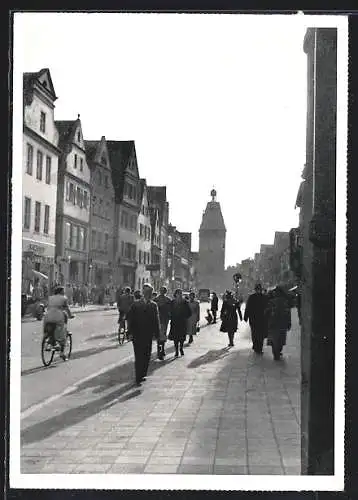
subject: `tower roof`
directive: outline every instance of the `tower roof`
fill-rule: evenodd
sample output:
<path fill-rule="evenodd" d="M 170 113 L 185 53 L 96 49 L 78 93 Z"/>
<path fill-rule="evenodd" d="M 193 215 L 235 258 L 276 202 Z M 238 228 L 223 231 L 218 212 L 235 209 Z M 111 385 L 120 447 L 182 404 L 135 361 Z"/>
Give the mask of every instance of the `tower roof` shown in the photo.
<path fill-rule="evenodd" d="M 216 201 L 214 201 L 217 193 L 214 189 L 211 192 L 212 200 L 207 203 L 206 209 L 203 214 L 201 226 L 199 231 L 215 230 L 219 230 L 226 231 L 226 229 L 223 217 L 221 210 L 220 203 Z"/>

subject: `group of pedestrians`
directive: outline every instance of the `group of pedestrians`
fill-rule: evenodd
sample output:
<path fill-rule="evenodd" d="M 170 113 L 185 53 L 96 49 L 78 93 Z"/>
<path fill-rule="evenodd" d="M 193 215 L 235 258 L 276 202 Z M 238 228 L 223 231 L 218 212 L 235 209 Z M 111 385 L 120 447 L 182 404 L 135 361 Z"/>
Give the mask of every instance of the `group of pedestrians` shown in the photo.
<path fill-rule="evenodd" d="M 167 297 L 167 288 L 162 286 L 158 295 L 154 296 L 153 287 L 149 284 L 145 284 L 143 288 L 143 295 L 135 297 L 128 286 L 118 298 L 119 321 L 127 320 L 128 333 L 133 342 L 135 361 L 135 369 L 136 383 L 139 387 L 145 379 L 147 373 L 152 350 L 152 342 L 154 338 L 157 342 L 157 352 L 159 361 L 165 358 L 165 345 L 168 339 L 173 341 L 175 349 L 175 357 L 184 356 L 184 342 L 188 336 L 190 345 L 199 328 L 200 314 L 200 304 L 195 298 L 195 293 L 191 292 L 188 299 L 184 298 L 182 290 L 178 289 L 174 292 L 173 299 Z"/>
<path fill-rule="evenodd" d="M 117 296 L 117 304 L 119 312 L 119 322 L 126 321 L 129 336 L 133 342 L 135 361 L 136 382 L 139 387 L 146 378 L 152 351 L 152 340 L 156 339 L 158 360 L 163 360 L 166 354 L 165 347 L 167 340 L 173 341 L 175 350 L 175 357 L 184 356 L 184 344 L 188 336 L 188 346 L 192 343 L 196 334 L 199 330 L 200 312 L 200 305 L 195 297 L 195 293 L 191 292 L 188 298 L 183 297 L 183 292 L 179 288 L 175 291 L 172 299 L 168 297 L 166 286 L 161 288 L 159 294 L 155 294 L 150 284 L 144 284 L 143 294 L 135 293 L 128 287 Z M 264 339 L 272 348 L 274 359 L 279 360 L 282 355 L 282 350 L 286 342 L 287 331 L 291 328 L 291 316 L 289 299 L 282 288 L 278 286 L 272 292 L 264 293 L 261 284 L 256 284 L 254 293 L 247 300 L 244 316 L 241 310 L 242 301 L 236 299 L 232 291 L 227 291 L 224 295 L 220 315 L 221 324 L 220 331 L 228 333 L 229 347 L 234 346 L 234 336 L 238 329 L 239 320 L 250 323 L 253 351 L 259 355 L 263 353 Z M 218 296 L 214 292 L 211 303 L 212 321 L 213 325 L 217 322 L 218 306 Z"/>
<path fill-rule="evenodd" d="M 81 285 L 77 284 L 67 283 L 65 287 L 65 294 L 68 300 L 69 305 L 75 306 L 77 305 L 81 307 L 85 307 L 89 300 L 89 288 L 87 284 L 83 284 Z"/>
<path fill-rule="evenodd" d="M 267 343 L 272 349 L 274 360 L 281 359 L 283 347 L 286 343 L 287 332 L 291 329 L 291 308 L 290 299 L 287 295 L 282 287 L 278 286 L 269 293 L 264 293 L 261 284 L 255 285 L 255 292 L 248 298 L 245 309 L 244 317 L 242 317 L 241 307 L 241 303 L 235 299 L 231 291 L 227 291 L 224 297 L 220 315 L 222 322 L 220 331 L 228 333 L 230 347 L 234 345 L 234 335 L 238 328 L 238 314 L 241 321 L 249 322 L 251 331 L 252 345 L 252 349 L 259 355 L 263 355 L 263 350 L 264 340 L 267 339 Z"/>

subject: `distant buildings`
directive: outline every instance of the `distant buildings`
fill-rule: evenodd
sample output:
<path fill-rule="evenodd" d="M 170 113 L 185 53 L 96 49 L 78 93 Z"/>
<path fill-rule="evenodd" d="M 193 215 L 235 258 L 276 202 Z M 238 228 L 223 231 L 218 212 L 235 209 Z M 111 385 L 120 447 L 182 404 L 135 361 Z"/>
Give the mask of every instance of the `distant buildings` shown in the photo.
<path fill-rule="evenodd" d="M 80 118 L 70 121 L 55 121 L 56 126 L 59 132 L 59 145 L 61 152 L 58 171 L 56 223 L 56 252 L 58 263 L 58 280 L 63 283 L 84 283 L 88 281 L 88 267 L 91 201 L 91 173 L 87 163 L 85 147 Z"/>
<path fill-rule="evenodd" d="M 150 269 L 147 267 L 151 265 L 151 249 L 152 233 L 150 213 L 148 197 L 148 192 L 146 182 L 144 179 L 140 179 L 140 195 L 141 203 L 138 218 L 137 245 L 138 262 L 136 272 L 136 288 L 141 290 L 144 284 L 150 282 L 151 274 Z"/>
<path fill-rule="evenodd" d="M 90 286 L 102 286 L 112 283 L 114 270 L 114 212 L 115 208 L 114 191 L 112 183 L 112 176 L 108 149 L 105 137 L 98 141 L 85 141 L 87 160 L 91 174 L 91 186 L 92 197 L 90 223 L 91 229 L 91 235 L 89 243 L 89 262 L 88 281 Z"/>
<path fill-rule="evenodd" d="M 136 287 L 136 274 L 138 262 L 137 248 L 138 216 L 141 209 L 141 187 L 134 141 L 107 141 L 107 143 L 112 171 L 112 180 L 115 193 L 115 206 L 114 229 L 115 248 L 114 263 L 114 282 L 123 286 Z"/>
<path fill-rule="evenodd" d="M 58 160 L 61 152 L 58 147 L 58 133 L 54 120 L 54 103 L 57 99 L 49 70 L 43 69 L 36 73 L 24 73 L 23 78 L 24 106 L 23 111 L 23 198 L 22 202 L 23 210 L 22 239 L 22 291 L 27 294 L 34 281 L 34 269 L 54 279 L 56 272 L 55 252 L 56 246 L 55 236 L 56 224 L 57 182 Z"/>
<path fill-rule="evenodd" d="M 225 284 L 225 251 L 226 229 L 221 210 L 220 203 L 216 201 L 216 191 L 213 189 L 211 193 L 212 200 L 207 203 L 206 209 L 203 214 L 202 221 L 199 231 L 199 248 L 198 271 L 198 288 L 206 288 L 218 292 L 223 291 Z"/>
<path fill-rule="evenodd" d="M 49 70 L 43 69 L 36 73 L 25 73 L 23 77 L 24 87 L 23 158 L 23 224 L 22 291 L 29 293 L 35 280 L 35 270 L 43 274 L 51 284 L 55 281 L 64 284 L 87 284 L 98 291 L 111 285 L 141 289 L 145 283 L 151 282 L 156 290 L 165 284 L 170 290 L 179 287 L 185 290 L 198 289 L 199 254 L 191 252 L 191 233 L 181 232 L 169 222 L 169 204 L 166 194 L 166 186 L 147 186 L 146 181 L 140 178 L 134 140 L 124 141 L 107 140 L 104 136 L 99 140 L 84 140 L 80 116 L 75 120 L 54 120 L 54 103 L 57 99 Z M 217 255 L 219 268 L 224 267 L 225 249 L 220 247 Z M 202 233 L 202 252 L 208 244 L 208 234 L 206 225 Z"/>

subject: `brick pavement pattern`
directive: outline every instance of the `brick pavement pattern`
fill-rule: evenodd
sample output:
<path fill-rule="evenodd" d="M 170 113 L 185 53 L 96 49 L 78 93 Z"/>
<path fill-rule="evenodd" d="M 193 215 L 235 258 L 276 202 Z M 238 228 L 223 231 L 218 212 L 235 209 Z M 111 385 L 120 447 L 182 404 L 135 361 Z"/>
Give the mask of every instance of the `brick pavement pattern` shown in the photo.
<path fill-rule="evenodd" d="M 36 412 L 22 421 L 21 473 L 164 473 L 195 474 L 300 474 L 300 333 L 295 309 L 292 315 L 292 329 L 289 333 L 283 359 L 277 363 L 273 361 L 270 347 L 266 346 L 264 356 L 256 356 L 251 349 L 250 328 L 242 322 L 233 348 L 227 348 L 227 336 L 219 331 L 219 324 L 203 328 L 191 346 L 185 348 L 185 356 L 174 359 L 173 347 L 169 347 L 166 361 L 162 362 L 153 358 L 147 380 L 138 388 L 133 385 L 133 360 L 125 362 L 97 377 L 77 386 L 75 390 Z M 61 365 L 56 367 L 61 376 Z"/>

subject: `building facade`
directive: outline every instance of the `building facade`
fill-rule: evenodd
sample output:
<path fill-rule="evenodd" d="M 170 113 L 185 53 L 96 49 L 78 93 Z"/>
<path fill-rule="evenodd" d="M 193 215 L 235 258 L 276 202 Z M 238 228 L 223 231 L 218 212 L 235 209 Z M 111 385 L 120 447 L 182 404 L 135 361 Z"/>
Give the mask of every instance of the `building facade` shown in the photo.
<path fill-rule="evenodd" d="M 85 141 L 87 161 L 91 174 L 91 206 L 90 223 L 91 233 L 89 241 L 89 261 L 88 280 L 90 285 L 98 286 L 102 286 L 111 284 L 113 280 L 114 234 L 114 211 L 115 207 L 114 198 L 114 193 L 108 150 L 104 135 L 100 141 Z"/>
<path fill-rule="evenodd" d="M 205 211 L 203 215 L 202 221 L 199 232 L 199 267 L 198 272 L 199 284 L 199 288 L 207 288 L 214 291 L 219 292 L 223 291 L 225 284 L 225 250 L 226 230 L 221 210 L 220 203 L 216 201 L 216 192 L 213 188 L 211 192 L 212 200 L 208 203 Z"/>
<path fill-rule="evenodd" d="M 61 151 L 58 173 L 57 202 L 56 231 L 56 256 L 58 264 L 58 280 L 63 283 L 73 283 L 82 284 L 88 282 L 89 245 L 91 198 L 91 173 L 87 163 L 85 145 L 79 115 L 77 120 L 69 121 L 55 121 L 59 134 L 59 144 Z"/>
<path fill-rule="evenodd" d="M 150 267 L 146 268 L 151 265 L 151 248 L 152 232 L 148 198 L 146 181 L 143 179 L 140 180 L 140 195 L 141 201 L 140 210 L 138 216 L 137 241 L 137 258 L 138 264 L 136 270 L 136 288 L 140 290 L 142 289 L 144 284 L 150 282 L 151 274 Z"/>
<path fill-rule="evenodd" d="M 164 283 L 161 279 L 161 256 L 162 252 L 161 243 L 161 232 L 159 216 L 159 211 L 156 207 L 150 206 L 149 208 L 150 212 L 151 230 L 151 264 L 150 268 L 151 276 L 151 282 L 155 290 L 159 290 Z"/>
<path fill-rule="evenodd" d="M 50 283 L 55 279 L 56 272 L 55 255 L 55 247 L 57 184 L 58 163 L 60 152 L 58 146 L 59 138 L 54 119 L 54 103 L 57 99 L 49 70 L 43 69 L 36 73 L 24 73 L 23 78 L 23 94 L 24 98 L 23 117 L 23 170 L 22 181 L 23 193 L 22 256 L 22 293 L 29 293 L 34 281 L 33 269 L 48 276 Z"/>
<path fill-rule="evenodd" d="M 303 173 L 303 181 L 299 190 L 297 204 L 300 209 L 300 227 L 291 231 L 291 238 L 293 254 L 291 261 L 298 277 L 301 300 L 301 369 L 302 373 L 301 392 L 301 426 L 302 474 L 329 475 L 334 474 L 334 450 L 335 328 L 335 255 L 336 215 L 335 210 L 336 156 L 337 65 L 337 28 L 308 28 L 304 42 L 304 50 L 307 55 L 307 108 L 306 163 Z"/>
<path fill-rule="evenodd" d="M 166 186 L 149 186 L 148 189 L 149 202 L 152 211 L 157 211 L 157 215 L 160 235 L 159 245 L 153 245 L 153 251 L 156 255 L 160 254 L 160 262 L 159 277 L 156 262 L 157 256 L 155 258 L 152 262 L 153 266 L 153 278 L 156 280 L 158 288 L 163 285 L 168 287 L 172 284 L 168 277 L 168 260 L 167 256 L 168 252 L 168 237 L 169 215 L 169 203 L 167 202 L 166 191 Z"/>
<path fill-rule="evenodd" d="M 138 263 L 137 243 L 138 221 L 138 216 L 141 209 L 141 189 L 134 141 L 107 141 L 110 162 L 112 173 L 112 179 L 115 195 L 114 240 L 114 283 L 118 286 L 129 286 L 134 289 L 136 286 L 136 271 Z"/>
<path fill-rule="evenodd" d="M 169 288 L 172 292 L 178 288 L 186 291 L 190 289 L 191 283 L 191 270 L 190 272 L 191 264 L 190 260 L 191 248 L 191 233 L 180 233 L 175 226 L 169 224 L 168 229 L 167 265 L 167 283 L 169 283 Z"/>

